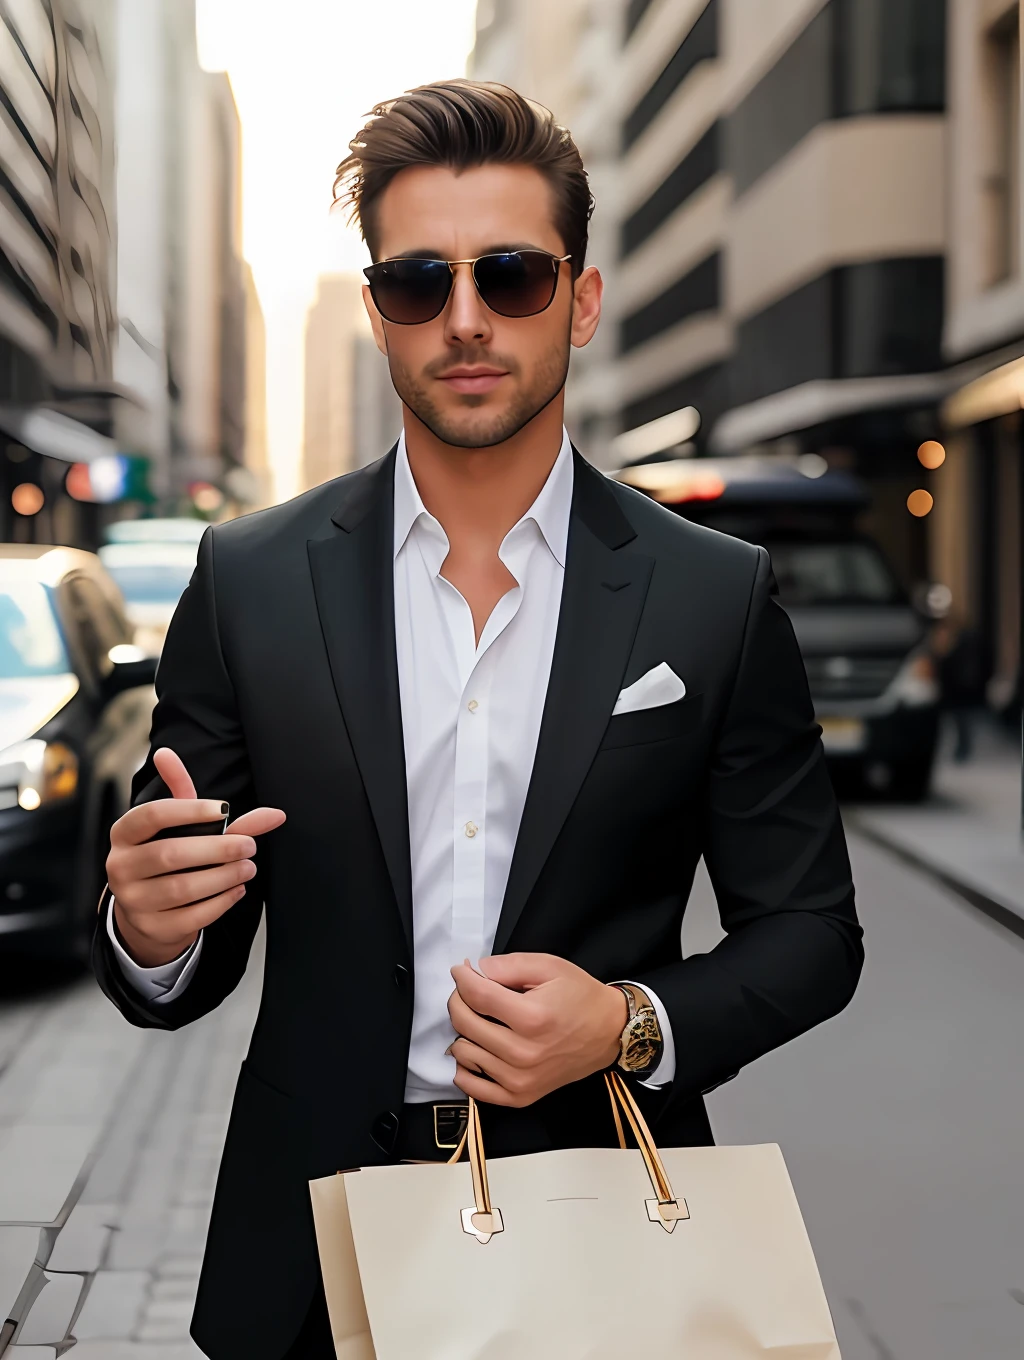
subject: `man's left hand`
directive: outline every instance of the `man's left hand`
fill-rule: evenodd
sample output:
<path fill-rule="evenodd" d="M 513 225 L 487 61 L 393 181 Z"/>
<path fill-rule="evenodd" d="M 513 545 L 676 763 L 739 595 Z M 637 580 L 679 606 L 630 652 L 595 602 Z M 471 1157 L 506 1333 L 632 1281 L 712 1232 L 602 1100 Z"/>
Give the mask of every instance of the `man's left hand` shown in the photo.
<path fill-rule="evenodd" d="M 455 1083 L 464 1092 L 482 1102 L 518 1108 L 527 1106 L 553 1091 L 611 1066 L 619 1055 L 619 1040 L 628 1018 L 627 999 L 619 989 L 600 982 L 575 965 L 552 955 L 519 953 L 481 959 L 479 973 L 467 962 L 451 969 L 456 988 L 447 1005 L 453 1026 L 459 1036 L 450 1050 L 457 1063 Z"/>

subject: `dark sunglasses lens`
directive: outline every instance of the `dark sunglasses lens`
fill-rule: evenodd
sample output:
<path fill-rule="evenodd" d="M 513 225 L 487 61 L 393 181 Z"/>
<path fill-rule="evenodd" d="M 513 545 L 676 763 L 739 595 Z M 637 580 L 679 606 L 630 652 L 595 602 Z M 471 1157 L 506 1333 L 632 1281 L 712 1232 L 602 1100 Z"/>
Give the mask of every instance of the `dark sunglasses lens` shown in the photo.
<path fill-rule="evenodd" d="M 395 260 L 377 263 L 368 271 L 373 299 L 378 310 L 385 319 L 396 324 L 418 324 L 434 319 L 443 309 L 452 285 L 451 271 L 445 262 L 426 259 L 413 260 Z"/>
<path fill-rule="evenodd" d="M 478 259 L 474 267 L 474 275 L 480 295 L 487 306 L 502 316 L 523 318 L 536 314 L 546 309 L 553 299 L 557 280 L 557 263 L 552 256 L 539 251 L 518 251 L 486 256 Z"/>

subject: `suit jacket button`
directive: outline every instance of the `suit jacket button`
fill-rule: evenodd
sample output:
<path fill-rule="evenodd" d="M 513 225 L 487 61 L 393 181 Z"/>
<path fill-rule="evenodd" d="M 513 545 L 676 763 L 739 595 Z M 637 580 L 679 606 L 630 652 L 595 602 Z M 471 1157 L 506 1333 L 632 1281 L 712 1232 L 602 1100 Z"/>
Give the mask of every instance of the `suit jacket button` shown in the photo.
<path fill-rule="evenodd" d="M 399 1126 L 398 1116 L 394 1112 L 386 1111 L 377 1116 L 372 1126 L 371 1133 L 373 1140 L 384 1152 L 389 1154 L 393 1152 L 396 1145 Z"/>
<path fill-rule="evenodd" d="M 399 989 L 403 989 L 408 985 L 410 976 L 409 971 L 405 966 L 398 964 L 394 968 L 393 975 L 394 983 Z"/>

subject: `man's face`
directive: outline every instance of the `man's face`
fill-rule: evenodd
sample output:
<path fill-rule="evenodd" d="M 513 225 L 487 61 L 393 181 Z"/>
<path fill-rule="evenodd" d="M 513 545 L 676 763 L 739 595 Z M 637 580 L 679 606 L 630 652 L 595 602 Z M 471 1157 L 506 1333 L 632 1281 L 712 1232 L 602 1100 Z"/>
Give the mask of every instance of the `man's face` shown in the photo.
<path fill-rule="evenodd" d="M 528 318 L 506 318 L 490 310 L 479 296 L 469 267 L 456 268 L 454 285 L 442 313 L 432 321 L 413 325 L 391 324 L 379 316 L 366 287 L 364 296 L 379 348 L 387 355 L 394 387 L 407 408 L 442 442 L 461 448 L 484 448 L 503 442 L 523 428 L 561 392 L 566 378 L 571 344 L 584 345 L 595 331 L 600 313 L 601 282 L 596 270 L 589 269 L 573 284 L 571 263 L 560 264 L 556 294 L 548 309 Z M 377 204 L 378 259 L 412 256 L 456 261 L 517 248 L 532 248 L 562 257 L 567 250 L 553 222 L 552 191 L 542 174 L 530 166 L 491 164 L 456 172 L 447 167 L 414 167 L 398 173 Z"/>

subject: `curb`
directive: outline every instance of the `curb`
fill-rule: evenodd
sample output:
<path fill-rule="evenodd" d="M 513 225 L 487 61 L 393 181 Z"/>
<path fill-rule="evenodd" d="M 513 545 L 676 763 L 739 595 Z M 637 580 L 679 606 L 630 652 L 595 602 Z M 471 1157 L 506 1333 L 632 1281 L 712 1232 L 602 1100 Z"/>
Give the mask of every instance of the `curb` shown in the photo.
<path fill-rule="evenodd" d="M 957 875 L 929 861 L 922 855 L 873 827 L 862 822 L 856 814 L 845 813 L 844 823 L 863 838 L 871 842 L 937 883 L 952 891 L 977 911 L 1024 941 L 1024 916 Z"/>

